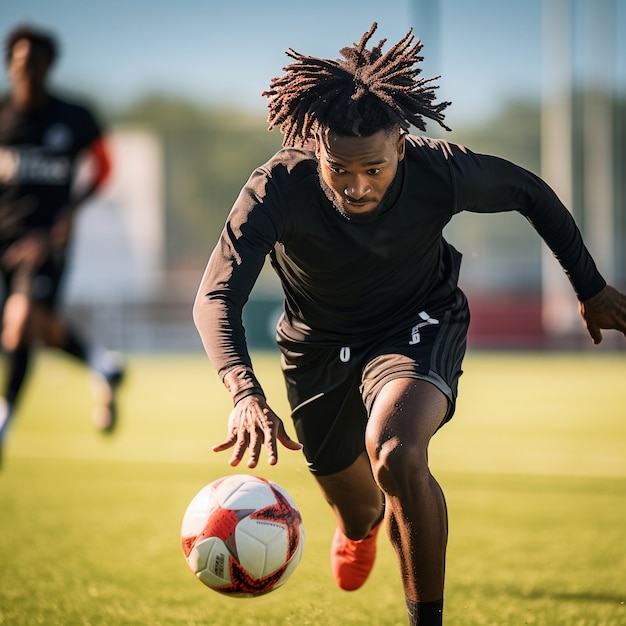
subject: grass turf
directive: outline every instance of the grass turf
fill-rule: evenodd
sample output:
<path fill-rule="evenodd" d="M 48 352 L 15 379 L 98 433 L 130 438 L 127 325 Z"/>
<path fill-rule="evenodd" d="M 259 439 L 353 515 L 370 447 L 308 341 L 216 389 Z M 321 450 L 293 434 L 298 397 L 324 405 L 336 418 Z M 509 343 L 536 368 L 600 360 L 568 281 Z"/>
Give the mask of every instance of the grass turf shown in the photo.
<path fill-rule="evenodd" d="M 119 432 L 109 438 L 98 435 L 88 422 L 91 405 L 87 374 L 68 361 L 45 353 L 39 359 L 7 445 L 0 481 L 0 626 L 9 625 L 259 625 L 401 625 L 406 623 L 399 577 L 391 548 L 381 535 L 377 565 L 363 589 L 349 594 L 335 588 L 328 567 L 328 548 L 334 525 L 300 454 L 281 449 L 279 464 L 272 469 L 263 461 L 255 472 L 282 484 L 301 507 L 306 531 L 305 557 L 289 582 L 277 592 L 255 599 L 231 599 L 206 589 L 186 568 L 179 542 L 180 521 L 187 503 L 202 485 L 221 475 L 249 469 L 228 467 L 229 453 L 213 454 L 209 447 L 224 437 L 230 403 L 203 355 L 131 356 L 129 376 L 119 401 L 123 413 Z M 450 515 L 445 624 L 511 626 L 530 625 L 614 626 L 626 624 L 626 555 L 623 532 L 626 527 L 626 431 L 624 386 L 626 362 L 621 355 L 598 353 L 577 355 L 517 354 L 470 354 L 466 360 L 456 417 L 436 437 L 431 447 L 431 464 L 446 493 Z M 290 424 L 276 356 L 259 354 L 254 361 L 272 405 Z"/>

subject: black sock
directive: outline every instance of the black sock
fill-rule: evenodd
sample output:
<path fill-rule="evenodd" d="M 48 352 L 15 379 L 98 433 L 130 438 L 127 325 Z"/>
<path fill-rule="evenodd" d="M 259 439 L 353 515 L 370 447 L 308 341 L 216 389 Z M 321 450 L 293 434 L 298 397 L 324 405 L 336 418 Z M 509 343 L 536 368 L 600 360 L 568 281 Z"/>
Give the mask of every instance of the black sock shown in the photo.
<path fill-rule="evenodd" d="M 443 622 L 443 600 L 428 602 L 418 602 L 406 599 L 406 603 L 410 626 L 441 626 Z"/>
<path fill-rule="evenodd" d="M 31 352 L 31 346 L 19 346 L 16 350 L 7 353 L 7 378 L 5 392 L 5 399 L 9 406 L 13 408 L 16 404 L 28 372 Z"/>

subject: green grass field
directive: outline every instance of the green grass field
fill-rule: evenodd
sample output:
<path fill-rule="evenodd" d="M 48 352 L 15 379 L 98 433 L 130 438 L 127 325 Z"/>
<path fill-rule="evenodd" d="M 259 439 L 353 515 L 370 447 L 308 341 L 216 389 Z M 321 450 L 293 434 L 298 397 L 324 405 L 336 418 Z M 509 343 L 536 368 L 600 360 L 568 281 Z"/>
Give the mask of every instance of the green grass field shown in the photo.
<path fill-rule="evenodd" d="M 45 353 L 39 357 L 22 408 L 10 434 L 0 478 L 0 625 L 86 625 L 188 626 L 199 625 L 405 625 L 403 596 L 392 550 L 382 535 L 376 569 L 362 590 L 348 594 L 333 587 L 327 555 L 334 522 L 299 454 L 282 449 L 278 466 L 270 469 L 264 461 L 255 472 L 282 484 L 301 507 L 307 539 L 303 560 L 288 584 L 270 595 L 254 599 L 228 599 L 196 581 L 183 560 L 179 537 L 180 521 L 188 501 L 207 481 L 235 471 L 226 464 L 230 454 L 213 454 L 209 447 L 224 437 L 230 402 L 204 356 L 131 356 L 128 380 L 121 394 L 123 420 L 116 436 L 107 439 L 94 432 L 89 419 L 91 400 L 87 374 L 66 360 Z M 456 417 L 437 436 L 431 447 L 431 464 L 446 493 L 450 517 L 445 624 L 464 625 L 618 626 L 626 624 L 626 362 L 623 355 L 597 352 L 583 355 L 471 354 L 467 357 Z M 276 356 L 258 355 L 254 362 L 274 408 L 289 420 Z"/>

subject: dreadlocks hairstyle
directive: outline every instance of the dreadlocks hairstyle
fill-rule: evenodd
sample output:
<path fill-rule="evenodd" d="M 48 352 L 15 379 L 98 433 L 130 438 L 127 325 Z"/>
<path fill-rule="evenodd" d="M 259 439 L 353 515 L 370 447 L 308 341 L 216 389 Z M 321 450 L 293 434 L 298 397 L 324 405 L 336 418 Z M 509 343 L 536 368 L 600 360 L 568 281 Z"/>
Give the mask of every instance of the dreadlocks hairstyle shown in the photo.
<path fill-rule="evenodd" d="M 367 136 L 398 125 L 407 132 L 411 124 L 421 131 L 425 130 L 424 117 L 434 120 L 446 130 L 450 130 L 444 123 L 443 111 L 451 102 L 434 103 L 437 86 L 432 84 L 438 77 L 427 79 L 417 77 L 422 70 L 416 64 L 424 60 L 419 54 L 423 43 L 414 40 L 412 29 L 386 53 L 382 52 L 386 38 L 370 50 L 365 47 L 378 26 L 376 22 L 357 44 L 340 50 L 343 59 L 331 60 L 302 55 L 290 48 L 286 54 L 296 61 L 285 67 L 283 76 L 271 79 L 270 88 L 261 95 L 268 97 L 268 130 L 279 127 L 284 136 L 283 146 L 302 146 L 322 127 L 342 135 Z"/>

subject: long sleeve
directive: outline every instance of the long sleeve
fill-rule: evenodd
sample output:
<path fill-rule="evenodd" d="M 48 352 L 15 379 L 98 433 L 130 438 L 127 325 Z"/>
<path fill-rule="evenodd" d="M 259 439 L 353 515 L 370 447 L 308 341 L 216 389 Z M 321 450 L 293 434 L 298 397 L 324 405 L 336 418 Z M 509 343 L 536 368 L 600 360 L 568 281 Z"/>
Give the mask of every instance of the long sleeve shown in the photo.
<path fill-rule="evenodd" d="M 481 213 L 516 211 L 524 215 L 551 250 L 568 277 L 579 300 L 584 301 L 597 294 L 606 284 L 583 241 L 581 233 L 570 213 L 550 187 L 541 179 L 532 173 L 501 158 L 465 152 L 456 161 L 452 158 L 451 167 L 457 189 L 457 200 L 456 213 L 463 210 Z"/>
<path fill-rule="evenodd" d="M 251 371 L 252 365 L 246 342 L 245 332 L 242 321 L 242 312 L 269 252 L 277 240 L 275 217 L 277 213 L 274 203 L 267 197 L 266 190 L 268 186 L 267 173 L 263 168 L 255 171 L 235 202 L 219 240 L 212 253 L 201 281 L 193 309 L 193 317 L 208 356 L 221 378 L 233 368 L 245 368 Z M 234 396 L 238 391 L 232 390 Z"/>

